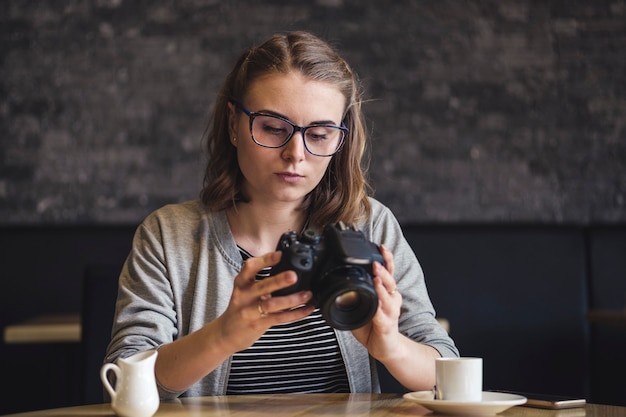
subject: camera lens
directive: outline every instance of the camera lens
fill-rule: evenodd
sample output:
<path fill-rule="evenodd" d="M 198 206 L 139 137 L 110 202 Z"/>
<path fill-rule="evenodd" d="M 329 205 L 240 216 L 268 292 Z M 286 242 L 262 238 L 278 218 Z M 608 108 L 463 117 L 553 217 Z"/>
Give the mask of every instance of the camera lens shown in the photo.
<path fill-rule="evenodd" d="M 340 330 L 351 330 L 361 327 L 369 322 L 375 314 L 378 307 L 378 299 L 371 280 L 371 276 L 362 268 L 351 266 L 341 266 L 330 271 L 318 281 L 314 292 L 318 295 L 319 305 L 322 315 L 329 325 Z"/>
<path fill-rule="evenodd" d="M 360 302 L 360 297 L 358 292 L 351 290 L 339 295 L 335 299 L 335 304 L 338 309 L 344 311 L 349 311 L 353 310 L 357 307 Z"/>

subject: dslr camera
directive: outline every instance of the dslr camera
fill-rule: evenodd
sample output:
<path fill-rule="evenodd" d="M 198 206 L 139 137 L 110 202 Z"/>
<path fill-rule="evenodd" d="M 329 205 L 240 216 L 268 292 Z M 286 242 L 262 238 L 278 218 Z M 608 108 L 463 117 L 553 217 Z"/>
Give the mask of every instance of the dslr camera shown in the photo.
<path fill-rule="evenodd" d="M 282 251 L 281 263 L 272 268 L 271 276 L 287 270 L 294 270 L 299 278 L 294 285 L 274 292 L 273 295 L 286 295 L 300 291 L 309 290 L 313 293 L 310 304 L 320 308 L 322 315 L 328 324 L 339 330 L 351 330 L 365 325 L 372 319 L 378 307 L 378 298 L 372 282 L 372 266 L 375 261 L 385 264 L 378 246 L 368 240 L 363 233 L 352 224 L 337 222 L 325 227 L 321 236 L 316 234 L 314 230 L 308 229 L 301 234 L 292 231 L 282 234 L 276 249 Z"/>

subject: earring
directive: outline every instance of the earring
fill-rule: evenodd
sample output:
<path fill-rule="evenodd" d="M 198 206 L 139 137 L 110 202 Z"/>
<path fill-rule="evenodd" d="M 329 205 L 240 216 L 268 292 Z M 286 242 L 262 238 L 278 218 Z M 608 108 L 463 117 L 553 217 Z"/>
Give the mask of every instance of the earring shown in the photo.
<path fill-rule="evenodd" d="M 232 142 L 233 145 L 236 145 L 237 142 L 237 138 L 235 137 L 233 137 L 231 142 Z"/>

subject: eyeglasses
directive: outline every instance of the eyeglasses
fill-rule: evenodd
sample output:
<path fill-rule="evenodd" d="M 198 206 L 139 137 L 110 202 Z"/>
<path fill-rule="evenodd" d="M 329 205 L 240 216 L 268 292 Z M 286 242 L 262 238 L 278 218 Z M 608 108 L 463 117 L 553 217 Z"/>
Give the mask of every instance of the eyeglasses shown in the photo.
<path fill-rule="evenodd" d="M 305 148 L 310 154 L 318 156 L 327 157 L 331 156 L 338 152 L 344 143 L 345 137 L 349 130 L 342 121 L 342 126 L 329 125 L 325 124 L 316 124 L 302 127 L 296 125 L 287 119 L 280 116 L 250 111 L 237 102 L 230 100 L 234 105 L 248 116 L 251 135 L 254 142 L 259 145 L 268 148 L 279 148 L 287 144 L 297 131 L 301 132 L 303 139 Z"/>

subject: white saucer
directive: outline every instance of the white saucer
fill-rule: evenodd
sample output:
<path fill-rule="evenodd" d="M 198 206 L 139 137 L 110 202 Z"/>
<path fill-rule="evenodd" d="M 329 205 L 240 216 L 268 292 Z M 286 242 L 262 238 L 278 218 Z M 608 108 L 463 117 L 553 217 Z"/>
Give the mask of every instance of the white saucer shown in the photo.
<path fill-rule="evenodd" d="M 439 400 L 434 399 L 434 395 L 432 391 L 418 391 L 404 394 L 404 398 L 408 400 L 413 401 L 430 410 L 444 414 L 453 414 L 479 416 L 493 415 L 501 412 L 513 406 L 526 403 L 527 398 L 521 395 L 493 392 L 482 392 L 482 401 L 478 402 L 462 402 Z"/>

